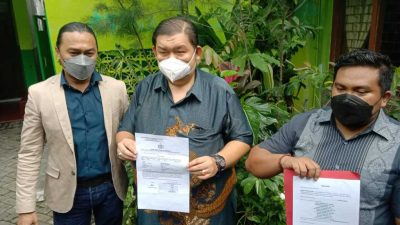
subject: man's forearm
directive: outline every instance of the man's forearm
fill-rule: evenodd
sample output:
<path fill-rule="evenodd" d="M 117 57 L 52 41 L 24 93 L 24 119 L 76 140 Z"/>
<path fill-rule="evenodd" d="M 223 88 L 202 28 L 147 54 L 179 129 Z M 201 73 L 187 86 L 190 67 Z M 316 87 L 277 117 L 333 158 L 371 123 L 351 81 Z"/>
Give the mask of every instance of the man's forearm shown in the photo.
<path fill-rule="evenodd" d="M 218 154 L 225 158 L 226 163 L 226 167 L 230 167 L 234 166 L 241 157 L 242 157 L 249 151 L 250 147 L 249 145 L 243 142 L 235 140 L 228 142 L 224 147 Z"/>
<path fill-rule="evenodd" d="M 400 218 L 395 218 L 395 221 L 396 225 L 400 225 Z"/>
<path fill-rule="evenodd" d="M 261 178 L 269 178 L 274 176 L 282 172 L 282 169 L 279 163 L 280 159 L 285 155 L 281 154 L 273 154 L 267 150 L 265 149 L 260 148 L 259 146 L 256 146 L 251 149 L 248 159 L 246 161 L 246 169 L 254 175 Z"/>

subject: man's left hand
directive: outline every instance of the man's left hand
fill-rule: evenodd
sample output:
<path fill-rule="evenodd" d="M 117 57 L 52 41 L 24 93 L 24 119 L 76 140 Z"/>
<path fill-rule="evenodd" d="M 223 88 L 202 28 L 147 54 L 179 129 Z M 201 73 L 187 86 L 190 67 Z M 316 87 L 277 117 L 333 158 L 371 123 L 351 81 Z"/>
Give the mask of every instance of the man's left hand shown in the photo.
<path fill-rule="evenodd" d="M 218 171 L 218 166 L 217 168 L 216 162 L 214 158 L 209 156 L 202 156 L 191 161 L 188 165 L 188 169 L 191 173 L 193 175 L 198 177 L 199 179 L 204 180 L 211 178 L 211 177 L 215 176 Z"/>

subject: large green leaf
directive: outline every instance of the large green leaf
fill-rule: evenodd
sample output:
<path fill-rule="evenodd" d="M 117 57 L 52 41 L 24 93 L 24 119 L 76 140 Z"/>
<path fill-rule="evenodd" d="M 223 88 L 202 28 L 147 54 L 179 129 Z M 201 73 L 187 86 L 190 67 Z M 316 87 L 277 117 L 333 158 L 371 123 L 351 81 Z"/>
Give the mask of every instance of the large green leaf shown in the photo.
<path fill-rule="evenodd" d="M 244 71 L 247 60 L 247 57 L 245 56 L 239 56 L 237 57 L 232 59 L 232 63 L 237 66 L 238 66 L 240 70 L 239 71 L 240 76 L 242 73 L 243 75 L 243 71 Z"/>
<path fill-rule="evenodd" d="M 268 70 L 268 63 L 265 61 L 263 55 L 259 53 L 252 53 L 254 54 L 249 54 L 249 58 L 251 62 L 252 65 L 256 68 L 262 71 L 263 72 L 267 72 Z"/>
<path fill-rule="evenodd" d="M 221 76 L 223 77 L 227 77 L 235 75 L 237 75 L 238 72 L 234 70 L 224 70 L 222 71 L 221 72 Z"/>
<path fill-rule="evenodd" d="M 267 64 L 267 70 L 262 72 L 263 76 L 262 82 L 263 80 L 263 86 L 265 90 L 270 90 L 274 88 L 274 76 L 272 66 L 269 64 Z"/>
<path fill-rule="evenodd" d="M 258 223 L 262 223 L 261 222 L 260 216 L 254 215 L 250 216 L 249 215 L 248 220 Z"/>
<path fill-rule="evenodd" d="M 257 179 L 255 184 L 256 190 L 257 195 L 262 199 L 264 199 L 266 194 L 266 191 L 265 186 L 262 180 L 261 179 Z"/>
<path fill-rule="evenodd" d="M 243 187 L 243 190 L 246 195 L 250 193 L 254 186 L 256 182 L 257 178 L 256 178 L 252 176 L 249 177 L 245 179 L 241 182 L 241 186 Z"/>

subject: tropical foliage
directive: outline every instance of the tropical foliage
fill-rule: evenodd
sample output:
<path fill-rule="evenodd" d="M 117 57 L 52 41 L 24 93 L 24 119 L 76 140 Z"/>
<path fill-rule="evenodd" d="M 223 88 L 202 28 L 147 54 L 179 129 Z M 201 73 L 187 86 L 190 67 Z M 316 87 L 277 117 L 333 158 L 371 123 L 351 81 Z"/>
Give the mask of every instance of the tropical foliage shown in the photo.
<path fill-rule="evenodd" d="M 139 50 L 131 49 L 127 50 L 123 50 L 120 45 L 116 45 L 116 50 L 113 51 L 101 52 L 100 51 L 97 64 L 97 69 L 100 73 L 109 75 L 117 79 L 125 82 L 127 89 L 128 94 L 130 97 L 133 93 L 136 86 L 144 77 L 157 69 L 157 62 L 154 57 L 149 57 L 152 55 L 151 50 L 147 49 Z"/>
<path fill-rule="evenodd" d="M 204 48 L 201 67 L 228 80 L 240 97 L 242 105 L 253 129 L 255 145 L 270 135 L 291 117 L 292 113 L 303 110 L 294 110 L 294 101 L 298 100 L 300 90 L 306 88 L 313 91 L 301 101 L 313 101 L 313 107 L 320 107 L 325 100 L 321 94 L 327 90 L 329 75 L 310 65 L 303 68 L 296 68 L 289 60 L 297 50 L 305 45 L 307 39 L 313 37 L 316 28 L 301 23 L 294 13 L 298 6 L 295 1 L 236 1 L 231 11 L 221 8 L 217 8 L 206 13 L 202 13 L 198 8 L 192 19 L 196 22 Z M 259 179 L 245 172 L 243 161 L 238 165 L 238 224 L 285 224 L 285 216 L 282 195 L 283 184 L 281 175 L 270 179 Z M 219 28 L 212 27 L 208 21 L 215 17 L 219 23 Z M 224 42 L 218 38 L 217 29 L 222 29 Z"/>
<path fill-rule="evenodd" d="M 393 96 L 389 102 L 386 108 L 386 112 L 394 118 L 398 120 L 400 120 L 400 67 L 396 67 L 398 68 L 395 68 L 395 73 L 391 89 Z"/>

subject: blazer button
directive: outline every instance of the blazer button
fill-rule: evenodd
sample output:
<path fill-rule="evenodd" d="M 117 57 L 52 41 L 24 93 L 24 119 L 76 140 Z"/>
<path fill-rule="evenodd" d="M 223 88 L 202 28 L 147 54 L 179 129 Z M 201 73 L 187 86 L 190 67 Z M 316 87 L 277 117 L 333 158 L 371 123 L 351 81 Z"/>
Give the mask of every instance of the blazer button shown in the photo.
<path fill-rule="evenodd" d="M 71 175 L 74 176 L 75 176 L 75 172 L 73 171 L 71 171 Z"/>

